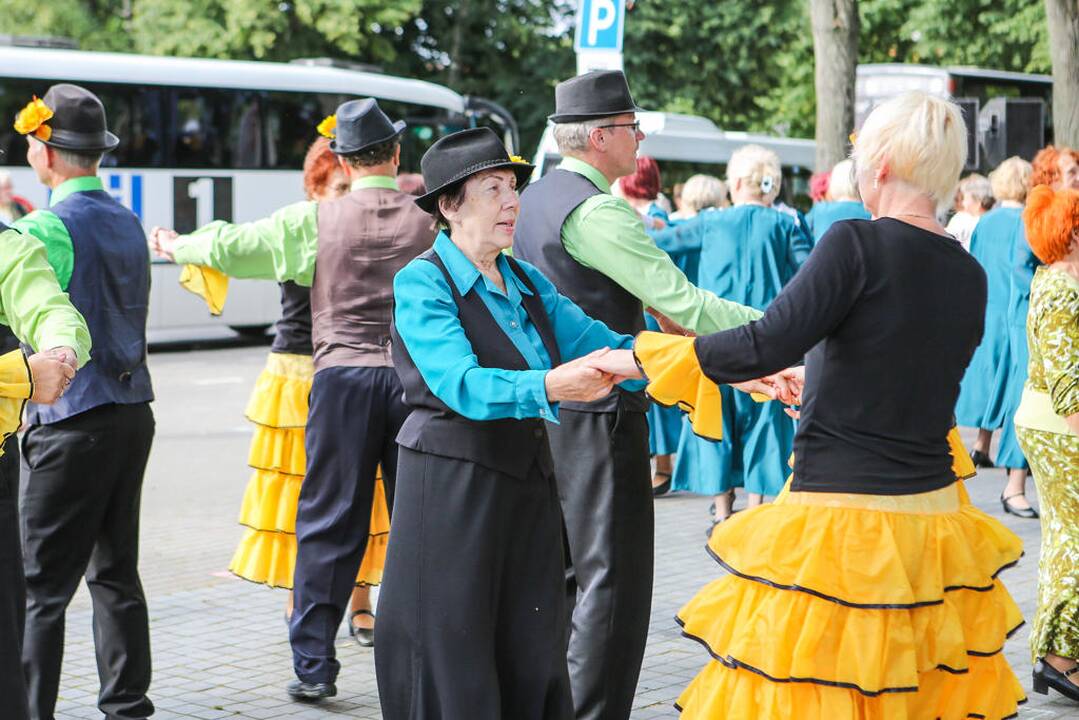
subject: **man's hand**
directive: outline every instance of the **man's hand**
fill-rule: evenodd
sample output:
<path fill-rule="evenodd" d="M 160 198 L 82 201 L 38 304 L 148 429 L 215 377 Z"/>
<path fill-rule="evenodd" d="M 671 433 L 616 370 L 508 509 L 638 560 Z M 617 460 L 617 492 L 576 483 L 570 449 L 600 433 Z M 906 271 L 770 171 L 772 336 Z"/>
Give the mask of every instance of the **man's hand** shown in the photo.
<path fill-rule="evenodd" d="M 67 388 L 75 374 L 75 369 L 65 361 L 46 353 L 37 353 L 28 357 L 28 363 L 33 381 L 33 393 L 29 400 L 37 403 L 50 404 L 59 399 Z"/>
<path fill-rule="evenodd" d="M 619 349 L 617 350 L 610 350 L 600 355 L 593 354 L 581 359 L 587 361 L 588 365 L 612 377 L 615 383 L 633 379 L 643 379 L 644 377 L 634 358 L 632 351 L 627 349 Z"/>
<path fill-rule="evenodd" d="M 646 312 L 656 319 L 663 333 L 692 337 L 696 337 L 695 333 L 683 327 L 666 316 L 653 308 L 646 308 Z"/>
<path fill-rule="evenodd" d="M 74 370 L 78 370 L 78 365 L 77 356 L 73 348 L 65 346 L 58 346 L 45 351 L 44 355 L 58 359 L 70 366 Z"/>
<path fill-rule="evenodd" d="M 171 262 L 174 262 L 174 253 L 178 242 L 179 234 L 172 230 L 154 226 L 150 233 L 150 246 L 156 255 Z"/>

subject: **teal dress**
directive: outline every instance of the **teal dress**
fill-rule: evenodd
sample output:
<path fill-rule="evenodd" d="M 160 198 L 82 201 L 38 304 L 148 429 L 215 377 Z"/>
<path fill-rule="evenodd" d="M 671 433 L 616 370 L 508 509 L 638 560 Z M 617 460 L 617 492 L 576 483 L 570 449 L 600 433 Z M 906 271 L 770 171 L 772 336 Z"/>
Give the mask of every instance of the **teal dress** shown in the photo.
<path fill-rule="evenodd" d="M 980 263 L 987 275 L 988 293 L 983 338 L 973 356 L 961 383 L 956 409 L 957 423 L 963 426 L 994 430 L 1004 427 L 1007 412 L 1009 380 L 1016 375 L 1014 350 L 1026 351 L 1025 337 L 1017 343 L 1011 325 L 1011 318 L 1018 309 L 1018 295 L 1014 300 L 1017 305 L 1013 311 L 1013 249 L 1019 244 L 1026 247 L 1020 208 L 1003 207 L 989 211 L 979 220 L 971 237 L 970 252 Z M 1026 283 L 1028 298 L 1030 279 Z M 1021 372 L 1025 375 L 1025 360 Z M 1017 407 L 1018 396 L 1013 400 Z"/>
<path fill-rule="evenodd" d="M 649 443 L 651 455 L 669 455 L 676 452 L 682 425 L 682 412 L 677 408 L 667 408 L 652 402 L 647 415 L 649 427 Z M 657 246 L 668 254 L 690 281 L 695 282 L 699 262 L 700 242 L 691 238 L 688 243 L 669 242 L 661 243 L 657 241 Z M 652 202 L 646 213 L 649 217 L 660 218 L 669 226 L 674 224 L 664 210 Z M 645 313 L 646 330 L 660 331 L 658 323 L 651 315 Z M 659 231 L 649 231 L 653 236 Z"/>
<path fill-rule="evenodd" d="M 791 216 L 773 209 L 754 205 L 744 205 L 706 213 L 656 235 L 657 243 L 675 242 L 686 244 L 694 237 L 702 245 L 697 284 L 723 298 L 764 310 L 807 258 L 812 247 L 811 237 Z M 672 484 L 673 489 L 713 496 L 740 485 L 748 492 L 774 496 L 780 491 L 789 472 L 788 462 L 793 445 L 794 425 L 779 403 L 757 403 L 745 394 L 721 385 L 724 439 L 718 443 L 695 436 L 688 421 L 683 420 Z"/>
<path fill-rule="evenodd" d="M 815 245 L 834 222 L 849 219 L 862 219 L 867 220 L 871 219 L 871 215 L 861 202 L 855 201 L 822 201 L 813 205 L 806 217 L 806 220 Z"/>
<path fill-rule="evenodd" d="M 995 462 L 998 467 L 1026 469 L 1030 466 L 1019 444 L 1014 422 L 1014 416 L 1021 402 L 1022 392 L 1027 379 L 1029 356 L 1026 327 L 1030 301 L 1032 280 L 1035 272 L 1042 264 L 1029 247 L 1021 222 L 1012 246 L 1009 302 L 1008 311 L 1008 340 L 1010 359 L 1003 383 L 1004 391 L 1004 422 L 997 456 Z"/>

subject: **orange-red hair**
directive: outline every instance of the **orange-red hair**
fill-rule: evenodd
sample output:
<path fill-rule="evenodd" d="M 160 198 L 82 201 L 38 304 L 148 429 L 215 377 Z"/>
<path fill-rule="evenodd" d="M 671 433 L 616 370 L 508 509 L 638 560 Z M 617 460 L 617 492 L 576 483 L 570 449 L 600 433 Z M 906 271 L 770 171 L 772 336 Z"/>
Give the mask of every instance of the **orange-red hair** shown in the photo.
<path fill-rule="evenodd" d="M 1037 153 L 1032 162 L 1033 169 L 1031 179 L 1031 186 L 1042 185 L 1052 186 L 1059 182 L 1060 178 L 1059 160 L 1062 155 L 1069 154 L 1079 163 L 1079 152 L 1066 147 L 1059 147 L 1048 145 Z"/>
<path fill-rule="evenodd" d="M 306 154 L 303 166 L 303 181 L 305 194 L 308 199 L 313 199 L 324 192 L 331 178 L 338 167 L 337 157 L 330 149 L 330 140 L 324 137 L 320 137 L 311 144 Z"/>
<path fill-rule="evenodd" d="M 661 183 L 659 166 L 652 157 L 642 156 L 636 159 L 636 172 L 621 179 L 619 184 L 625 196 L 630 198 L 648 200 L 654 200 L 660 192 Z"/>
<path fill-rule="evenodd" d="M 1047 264 L 1056 262 L 1069 254 L 1076 229 L 1079 228 L 1079 190 L 1067 189 L 1056 191 L 1049 186 L 1042 184 L 1032 189 L 1028 196 L 1023 216 L 1027 240 L 1032 250 L 1041 261 Z"/>

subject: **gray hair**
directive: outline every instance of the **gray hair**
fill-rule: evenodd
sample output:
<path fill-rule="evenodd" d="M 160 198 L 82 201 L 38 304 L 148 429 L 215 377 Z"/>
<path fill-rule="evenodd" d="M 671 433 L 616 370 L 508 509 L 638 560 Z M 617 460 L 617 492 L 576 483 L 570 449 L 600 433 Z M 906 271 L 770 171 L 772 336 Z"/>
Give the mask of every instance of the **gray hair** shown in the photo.
<path fill-rule="evenodd" d="M 725 204 L 727 197 L 727 185 L 712 175 L 698 174 L 690 177 L 686 182 L 682 191 L 681 199 L 682 203 L 681 208 L 688 214 L 695 214 L 704 209 L 714 207 L 720 207 Z"/>
<path fill-rule="evenodd" d="M 590 149 L 590 141 L 589 137 L 592 130 L 600 127 L 608 122 L 609 118 L 598 118 L 576 122 L 554 124 L 553 135 L 560 153 L 564 155 L 573 152 L 584 152 Z"/>
<path fill-rule="evenodd" d="M 975 173 L 969 175 L 960 182 L 958 188 L 964 200 L 969 199 L 979 204 L 983 209 L 987 210 L 991 209 L 995 203 L 992 185 L 989 179 L 979 174 Z"/>
<path fill-rule="evenodd" d="M 92 170 L 96 168 L 102 159 L 103 153 L 98 152 L 92 153 L 83 153 L 57 148 L 52 148 L 61 161 L 73 168 L 81 170 Z"/>

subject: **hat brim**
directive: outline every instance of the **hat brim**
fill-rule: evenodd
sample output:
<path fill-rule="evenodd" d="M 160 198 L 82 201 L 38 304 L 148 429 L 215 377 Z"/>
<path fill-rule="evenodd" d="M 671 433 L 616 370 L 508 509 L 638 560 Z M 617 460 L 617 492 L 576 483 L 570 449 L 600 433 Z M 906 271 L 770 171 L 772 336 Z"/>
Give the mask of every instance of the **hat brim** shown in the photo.
<path fill-rule="evenodd" d="M 358 153 L 370 148 L 390 141 L 400 136 L 407 127 L 406 122 L 401 119 L 393 123 L 393 132 L 381 138 L 367 142 L 361 145 L 342 148 L 338 144 L 336 138 L 330 140 L 330 150 L 336 154 L 341 155 L 350 155 Z"/>
<path fill-rule="evenodd" d="M 556 124 L 560 124 L 574 122 L 580 122 L 626 114 L 641 112 L 646 112 L 643 108 L 634 105 L 630 108 L 604 112 L 590 113 L 573 113 L 553 114 L 547 117 L 548 121 Z"/>
<path fill-rule="evenodd" d="M 81 142 L 68 138 L 61 130 L 54 130 L 49 140 L 43 140 L 34 135 L 30 135 L 51 148 L 73 152 L 92 153 L 99 152 L 103 153 L 112 151 L 119 145 L 120 141 L 116 135 L 106 130 L 103 134 L 102 142 Z"/>
<path fill-rule="evenodd" d="M 507 161 L 491 161 L 487 164 L 472 167 L 438 187 L 415 199 L 415 203 L 426 212 L 433 214 L 439 197 L 477 173 L 495 169 L 512 169 L 517 177 L 517 185 L 516 189 L 518 193 L 527 185 L 531 178 L 535 166 L 529 163 Z"/>

